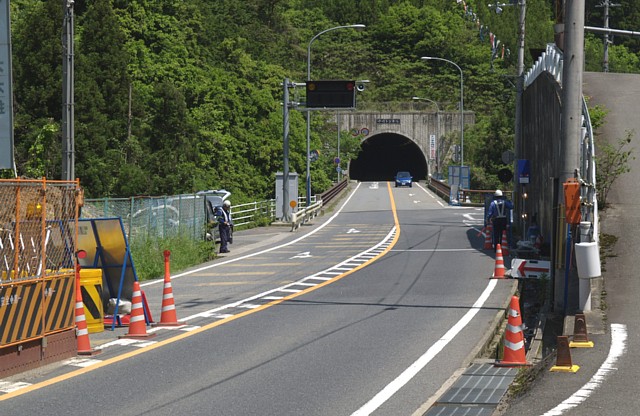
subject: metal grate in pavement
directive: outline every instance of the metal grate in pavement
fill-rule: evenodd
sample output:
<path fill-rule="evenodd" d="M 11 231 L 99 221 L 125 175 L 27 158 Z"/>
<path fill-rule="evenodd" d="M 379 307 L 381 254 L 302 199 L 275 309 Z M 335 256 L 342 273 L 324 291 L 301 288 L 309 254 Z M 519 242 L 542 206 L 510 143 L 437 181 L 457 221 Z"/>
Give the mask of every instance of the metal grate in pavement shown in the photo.
<path fill-rule="evenodd" d="M 490 416 L 504 395 L 517 374 L 518 368 L 496 367 L 492 364 L 485 363 L 471 365 L 461 376 L 438 400 L 423 416 Z"/>

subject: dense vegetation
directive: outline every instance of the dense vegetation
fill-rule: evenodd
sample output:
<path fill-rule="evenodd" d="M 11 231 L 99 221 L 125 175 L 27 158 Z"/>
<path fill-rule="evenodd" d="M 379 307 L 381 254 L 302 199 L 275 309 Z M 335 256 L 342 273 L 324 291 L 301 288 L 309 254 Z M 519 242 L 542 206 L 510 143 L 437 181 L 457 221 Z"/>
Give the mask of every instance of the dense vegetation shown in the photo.
<path fill-rule="evenodd" d="M 286 77 L 297 83 L 306 80 L 307 44 L 315 34 L 334 26 L 358 23 L 367 24 L 366 31 L 338 30 L 325 35 L 312 45 L 312 79 L 367 79 L 372 81 L 357 100 L 370 108 L 379 102 L 408 101 L 416 94 L 437 101 L 443 109 L 456 110 L 458 73 L 455 67 L 419 61 L 421 56 L 437 56 L 457 62 L 465 75 L 465 109 L 476 112 L 477 125 L 465 132 L 465 159 L 472 167 L 474 187 L 488 188 L 496 184 L 502 151 L 512 148 L 514 81 L 517 52 L 517 7 L 506 7 L 499 16 L 481 0 L 382 0 L 378 1 L 302 0 L 79 0 L 75 2 L 75 132 L 76 172 L 89 197 L 173 194 L 225 187 L 239 200 L 273 198 L 275 172 L 282 169 L 282 82 Z M 15 110 L 15 142 L 17 174 L 32 177 L 61 178 L 62 47 L 61 38 L 64 2 L 52 0 L 12 0 L 11 4 Z M 338 139 L 327 115 L 313 116 L 312 147 L 324 150 L 312 167 L 314 193 L 326 189 L 335 177 L 333 162 Z M 527 0 L 526 49 L 540 50 L 553 41 L 553 25 L 558 13 L 554 0 Z M 616 36 L 610 50 L 610 71 L 639 72 L 640 41 Z M 306 148 L 304 115 L 294 110 L 291 114 L 291 170 L 304 173 Z M 640 17 L 640 4 L 632 0 L 619 0 L 620 7 L 611 9 L 610 27 L 631 30 Z M 601 36 L 586 34 L 587 70 L 600 70 L 603 50 Z M 599 1 L 587 2 L 587 25 L 602 26 L 603 9 L 596 7 Z M 357 155 L 359 143 L 345 133 L 340 147 L 344 160 Z M 526 67 L 534 58 L 526 53 Z"/>

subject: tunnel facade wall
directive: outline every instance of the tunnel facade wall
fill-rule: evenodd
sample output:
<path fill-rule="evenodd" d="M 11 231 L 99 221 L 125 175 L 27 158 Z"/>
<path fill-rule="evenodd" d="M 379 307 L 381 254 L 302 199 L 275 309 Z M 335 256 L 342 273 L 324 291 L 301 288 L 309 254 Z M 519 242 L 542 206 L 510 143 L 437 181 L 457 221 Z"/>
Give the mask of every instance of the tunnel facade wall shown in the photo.
<path fill-rule="evenodd" d="M 341 131 L 348 131 L 355 136 L 360 137 L 361 141 L 365 141 L 368 137 L 382 133 L 395 133 L 406 137 L 415 142 L 422 152 L 429 167 L 429 174 L 435 161 L 430 156 L 430 136 L 435 134 L 436 142 L 440 142 L 438 138 L 453 132 L 460 132 L 460 112 L 432 112 L 360 112 L 340 113 L 335 116 L 339 122 Z M 464 112 L 464 120 L 465 126 L 475 124 L 475 114 L 471 112 Z M 442 149 L 445 155 L 449 149 Z"/>

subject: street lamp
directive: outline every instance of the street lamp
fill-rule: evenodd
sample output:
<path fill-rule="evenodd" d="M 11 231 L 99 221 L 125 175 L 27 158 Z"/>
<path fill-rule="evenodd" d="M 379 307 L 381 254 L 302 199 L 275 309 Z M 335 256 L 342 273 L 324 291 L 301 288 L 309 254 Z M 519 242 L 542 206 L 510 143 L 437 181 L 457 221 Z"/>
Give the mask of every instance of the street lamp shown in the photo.
<path fill-rule="evenodd" d="M 421 60 L 438 60 L 447 62 L 455 66 L 459 70 L 460 74 L 460 112 L 461 134 L 460 157 L 460 187 L 462 187 L 462 170 L 464 158 L 464 113 L 463 88 L 464 90 L 463 81 L 463 73 L 461 69 L 457 64 L 452 61 L 443 58 L 435 57 L 422 57 Z"/>
<path fill-rule="evenodd" d="M 310 166 L 310 111 L 306 111 L 306 146 L 307 150 L 306 165 L 306 206 L 309 206 L 311 201 L 311 189 Z M 311 81 L 311 45 L 318 37 L 325 33 L 336 30 L 349 28 L 358 29 L 363 29 L 367 26 L 363 24 L 356 24 L 352 25 L 346 25 L 333 27 L 320 32 L 311 38 L 308 44 L 307 53 L 307 81 Z"/>
<path fill-rule="evenodd" d="M 436 172 L 439 173 L 440 169 L 440 159 L 439 155 L 440 147 L 439 142 L 441 137 L 440 120 L 440 110 L 439 106 L 437 102 L 428 98 L 414 96 L 412 99 L 418 101 L 422 100 L 431 102 L 435 105 L 436 109 L 437 124 L 436 129 L 437 133 L 436 150 L 436 164 L 437 168 Z"/>
<path fill-rule="evenodd" d="M 489 4 L 488 7 L 495 8 L 496 13 L 500 14 L 502 11 L 502 7 L 518 5 L 519 9 L 518 42 L 518 52 L 517 69 L 516 88 L 514 144 L 515 163 L 514 170 L 516 173 L 518 160 L 522 158 L 521 151 L 521 147 L 523 143 L 522 124 L 523 126 L 523 101 L 524 79 L 524 58 L 525 36 L 526 6 L 526 0 L 517 0 L 517 4 L 513 3 L 501 3 Z M 515 174 L 513 198 L 517 203 L 516 209 L 522 211 L 519 205 L 517 196 L 519 192 L 518 185 L 519 178 Z M 522 228 L 524 230 L 524 223 Z"/>

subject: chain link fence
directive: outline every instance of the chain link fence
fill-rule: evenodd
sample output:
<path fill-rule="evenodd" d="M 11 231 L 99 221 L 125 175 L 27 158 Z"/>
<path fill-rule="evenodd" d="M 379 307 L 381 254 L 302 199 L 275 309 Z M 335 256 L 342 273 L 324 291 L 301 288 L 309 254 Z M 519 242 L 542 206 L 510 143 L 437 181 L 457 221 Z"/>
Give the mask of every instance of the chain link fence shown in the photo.
<path fill-rule="evenodd" d="M 211 200 L 206 194 L 195 193 L 170 196 L 154 197 L 111 198 L 87 199 L 81 213 L 82 218 L 102 218 L 121 217 L 129 243 L 151 238 L 165 238 L 178 235 L 189 236 L 195 240 L 202 240 L 207 238 L 207 232 L 211 233 L 211 238 L 217 239 L 217 227 L 210 228 L 209 222 L 214 221 Z M 261 225 L 261 221 L 268 223 L 275 220 L 275 201 L 274 199 L 235 205 L 231 209 L 235 229 L 251 228 L 257 225 Z"/>

